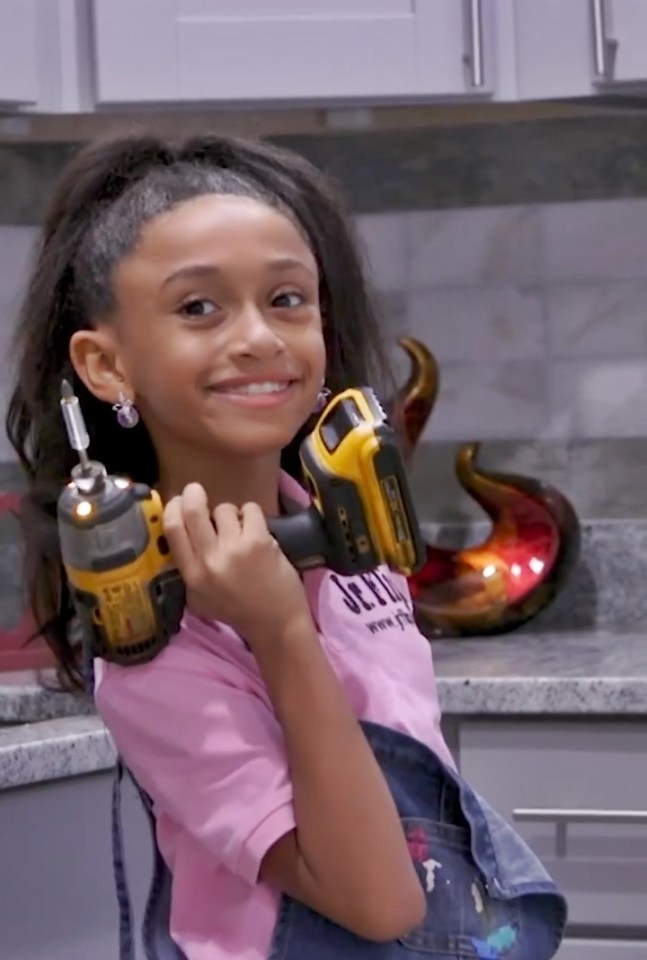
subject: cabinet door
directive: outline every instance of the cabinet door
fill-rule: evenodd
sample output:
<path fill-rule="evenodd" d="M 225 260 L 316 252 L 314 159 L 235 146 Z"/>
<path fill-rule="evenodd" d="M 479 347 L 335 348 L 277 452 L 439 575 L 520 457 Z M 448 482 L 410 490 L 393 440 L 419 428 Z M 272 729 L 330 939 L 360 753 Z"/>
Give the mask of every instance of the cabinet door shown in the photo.
<path fill-rule="evenodd" d="M 610 82 L 621 84 L 646 83 L 647 79 L 647 3 L 643 0 L 595 0 L 594 5 L 599 11 L 594 21 L 595 45 L 598 50 L 599 68 Z"/>
<path fill-rule="evenodd" d="M 485 65 L 493 0 L 477 0 L 466 5 L 456 0 L 310 0 L 307 4 L 300 0 L 93 0 L 97 103 L 236 101 L 316 101 L 408 99 L 422 97 L 480 94 L 489 90 Z M 466 51 L 472 55 L 467 65 L 464 60 Z"/>
<path fill-rule="evenodd" d="M 512 823 L 544 863 L 569 900 L 569 923 L 575 928 L 598 928 L 602 937 L 609 928 L 626 930 L 626 939 L 647 933 L 645 898 L 647 887 L 647 767 L 643 761 L 647 750 L 647 722 L 547 722 L 527 721 L 515 723 L 476 722 L 461 724 L 459 736 L 461 771 L 466 780 Z"/>
<path fill-rule="evenodd" d="M 643 941 L 571 939 L 566 939 L 562 944 L 554 960 L 644 960 L 647 953 L 647 944 Z"/>
<path fill-rule="evenodd" d="M 36 51 L 36 0 L 1 0 L 0 5 L 0 104 L 19 105 L 35 104 L 38 98 L 37 64 Z"/>
<path fill-rule="evenodd" d="M 490 96 L 494 90 L 497 72 L 509 53 L 507 27 L 510 19 L 506 0 L 462 0 L 419 0 L 415 4 L 417 19 L 417 59 L 421 94 L 433 97 L 461 96 L 466 97 Z M 495 63 L 495 49 L 499 63 Z"/>
<path fill-rule="evenodd" d="M 593 10 L 590 0 L 540 0 L 516 0 L 514 8 L 517 70 L 518 96 L 523 100 L 558 98 L 589 95 L 595 91 L 594 80 Z"/>
<path fill-rule="evenodd" d="M 541 99 L 580 96 L 610 92 L 619 87 L 647 84 L 647 3 L 643 0 L 532 0 L 516 0 L 514 6 L 518 95 L 520 99 Z"/>

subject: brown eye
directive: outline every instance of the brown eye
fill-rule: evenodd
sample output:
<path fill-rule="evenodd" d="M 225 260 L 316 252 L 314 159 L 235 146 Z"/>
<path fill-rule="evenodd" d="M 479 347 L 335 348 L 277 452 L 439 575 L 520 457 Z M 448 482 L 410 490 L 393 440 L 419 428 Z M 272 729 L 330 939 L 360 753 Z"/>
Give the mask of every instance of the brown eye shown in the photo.
<path fill-rule="evenodd" d="M 293 308 L 301 306 L 305 303 L 305 299 L 301 294 L 294 291 L 288 291 L 279 294 L 273 299 L 272 304 L 274 307 L 281 308 Z"/>
<path fill-rule="evenodd" d="M 181 306 L 180 311 L 185 316 L 199 319 L 210 315 L 217 310 L 217 306 L 211 300 L 204 298 L 195 298 L 195 299 L 187 301 Z"/>

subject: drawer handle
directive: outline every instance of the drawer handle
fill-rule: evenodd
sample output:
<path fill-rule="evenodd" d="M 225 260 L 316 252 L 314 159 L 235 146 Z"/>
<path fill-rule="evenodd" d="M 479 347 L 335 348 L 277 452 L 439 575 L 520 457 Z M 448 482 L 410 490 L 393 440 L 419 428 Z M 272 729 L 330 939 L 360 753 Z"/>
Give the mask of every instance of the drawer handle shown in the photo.
<path fill-rule="evenodd" d="M 647 825 L 647 811 L 629 810 L 562 809 L 556 808 L 535 809 L 529 808 L 513 809 L 513 820 L 520 823 L 586 824 Z"/>
<path fill-rule="evenodd" d="M 466 64 L 470 69 L 470 87 L 477 89 L 482 88 L 484 84 L 483 51 L 483 33 L 482 0 L 467 0 L 466 16 L 468 23 L 469 49 L 464 58 Z"/>
<path fill-rule="evenodd" d="M 591 6 L 593 29 L 594 72 L 596 77 L 603 80 L 612 80 L 614 60 L 618 44 L 617 40 L 608 37 L 606 23 L 607 19 L 606 0 L 591 0 Z"/>

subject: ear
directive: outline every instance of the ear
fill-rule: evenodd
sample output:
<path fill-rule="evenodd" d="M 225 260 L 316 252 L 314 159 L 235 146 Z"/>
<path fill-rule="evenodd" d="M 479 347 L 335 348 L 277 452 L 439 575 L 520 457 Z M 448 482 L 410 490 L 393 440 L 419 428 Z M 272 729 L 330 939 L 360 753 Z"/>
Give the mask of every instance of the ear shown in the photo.
<path fill-rule="evenodd" d="M 120 393 L 132 398 L 133 392 L 118 352 L 116 339 L 112 330 L 106 326 L 89 330 L 76 331 L 71 338 L 69 347 L 70 359 L 76 373 L 91 393 L 102 401 L 113 404 L 118 401 Z"/>

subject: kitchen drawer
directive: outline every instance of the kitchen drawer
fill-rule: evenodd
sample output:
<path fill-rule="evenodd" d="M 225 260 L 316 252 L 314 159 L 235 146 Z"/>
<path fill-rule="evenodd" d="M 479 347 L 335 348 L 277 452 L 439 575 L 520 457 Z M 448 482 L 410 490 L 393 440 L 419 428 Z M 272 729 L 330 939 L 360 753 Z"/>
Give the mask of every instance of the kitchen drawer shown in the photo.
<path fill-rule="evenodd" d="M 569 925 L 597 928 L 613 927 L 647 929 L 647 722 L 579 722 L 504 721 L 461 723 L 459 752 L 462 772 L 468 782 L 512 823 L 542 860 L 569 900 Z M 642 956 L 647 958 L 647 942 Z"/>
<path fill-rule="evenodd" d="M 647 956 L 647 941 L 623 941 L 579 939 L 566 939 L 562 944 L 559 951 L 553 960 L 644 960 Z"/>

